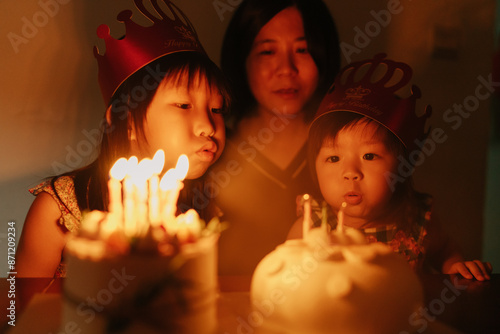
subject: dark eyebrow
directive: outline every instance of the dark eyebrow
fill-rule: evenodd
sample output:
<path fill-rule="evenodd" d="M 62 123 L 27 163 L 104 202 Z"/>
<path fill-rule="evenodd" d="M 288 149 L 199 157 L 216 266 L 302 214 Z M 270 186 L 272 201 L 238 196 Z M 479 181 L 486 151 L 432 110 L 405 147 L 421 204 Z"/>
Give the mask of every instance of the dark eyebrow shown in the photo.
<path fill-rule="evenodd" d="M 264 40 L 259 40 L 254 43 L 255 46 L 267 43 L 276 43 L 277 41 L 273 39 L 262 39 Z M 306 40 L 305 36 L 298 37 L 300 38 L 295 39 L 296 42 L 305 41 L 307 41 Z"/>

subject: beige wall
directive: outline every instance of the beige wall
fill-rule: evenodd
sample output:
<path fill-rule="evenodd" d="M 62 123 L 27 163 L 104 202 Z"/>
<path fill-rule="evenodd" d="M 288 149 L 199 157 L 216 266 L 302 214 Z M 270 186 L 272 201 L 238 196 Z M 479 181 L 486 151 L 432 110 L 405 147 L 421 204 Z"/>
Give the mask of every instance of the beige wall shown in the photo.
<path fill-rule="evenodd" d="M 415 70 L 415 80 L 423 92 L 423 101 L 433 104 L 432 127 L 443 129 L 448 140 L 436 146 L 415 173 L 418 189 L 435 194 L 437 212 L 447 228 L 461 244 L 469 257 L 481 257 L 486 150 L 489 126 L 489 99 L 480 100 L 489 92 L 485 87 L 478 88 L 491 72 L 491 56 L 493 49 L 494 0 L 402 1 L 352 1 L 326 0 L 337 22 L 345 52 L 344 62 L 370 57 L 379 52 L 387 52 L 390 57 L 411 63 Z M 34 185 L 43 177 L 89 162 L 99 122 L 104 110 L 96 83 L 96 67 L 91 48 L 99 41 L 94 32 L 99 23 L 111 22 L 120 10 L 128 7 L 132 0 L 25 0 L 0 2 L 0 12 L 2 16 L 0 51 L 1 55 L 0 70 L 0 227 L 0 254 L 6 251 L 6 222 L 16 221 L 18 235 L 32 199 L 26 189 Z M 218 63 L 222 37 L 237 0 L 177 0 L 178 4 L 192 20 L 209 55 Z M 455 105 L 469 103 L 470 115 L 459 125 L 444 119 L 442 115 Z M 5 272 L 5 261 L 0 261 L 0 275 Z M 372 34 L 363 40 L 359 31 Z M 435 38 L 444 33 L 448 39 Z M 111 29 L 121 29 L 116 22 Z"/>

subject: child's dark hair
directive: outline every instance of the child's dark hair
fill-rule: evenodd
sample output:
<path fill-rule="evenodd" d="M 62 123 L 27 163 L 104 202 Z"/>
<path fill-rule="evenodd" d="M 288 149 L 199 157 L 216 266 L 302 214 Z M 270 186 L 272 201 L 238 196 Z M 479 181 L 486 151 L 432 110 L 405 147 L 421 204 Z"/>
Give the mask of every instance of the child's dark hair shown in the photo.
<path fill-rule="evenodd" d="M 75 191 L 80 210 L 95 210 L 106 211 L 108 207 L 108 193 L 107 184 L 109 171 L 113 164 L 121 157 L 130 157 L 130 144 L 128 136 L 129 124 L 128 116 L 132 118 L 139 142 L 147 143 L 143 130 L 143 125 L 148 107 L 156 92 L 157 88 L 165 78 L 176 81 L 182 80 L 183 75 L 187 74 L 188 86 L 192 84 L 198 75 L 205 77 L 209 86 L 218 89 L 223 99 L 223 108 L 225 112 L 229 111 L 231 101 L 230 90 L 225 78 L 221 71 L 206 55 L 195 52 L 178 52 L 160 58 L 143 67 L 128 78 L 114 94 L 107 112 L 108 122 L 105 122 L 98 158 L 89 165 L 80 169 L 63 174 L 74 177 Z M 190 180 L 182 191 L 180 198 L 187 202 L 185 206 L 193 207 L 193 198 L 195 189 L 203 188 L 204 181 L 203 177 L 196 180 Z M 205 205 L 204 207 L 196 208 L 202 218 L 207 219 L 209 207 Z M 52 186 L 55 190 L 54 183 L 59 176 L 52 179 Z"/>
<path fill-rule="evenodd" d="M 388 150 L 396 157 L 401 157 L 407 161 L 406 157 L 408 153 L 402 142 L 390 131 L 378 122 L 361 114 L 344 111 L 338 111 L 325 114 L 313 122 L 309 130 L 308 147 L 308 160 L 313 180 L 318 190 L 319 186 L 315 168 L 316 164 L 316 159 L 322 146 L 327 142 L 333 143 L 336 139 L 339 132 L 343 129 L 347 129 L 358 124 L 362 124 L 366 125 L 371 124 L 375 125 L 377 128 L 374 136 L 383 142 Z M 405 229 L 411 228 L 411 223 L 418 218 L 414 216 L 415 212 L 415 205 L 420 197 L 420 194 L 415 191 L 413 184 L 413 180 L 411 175 L 398 180 L 394 186 L 394 190 L 391 202 L 391 206 L 396 209 L 398 216 L 407 218 L 401 219 L 400 228 Z M 390 176 L 386 175 L 387 182 L 390 182 Z"/>

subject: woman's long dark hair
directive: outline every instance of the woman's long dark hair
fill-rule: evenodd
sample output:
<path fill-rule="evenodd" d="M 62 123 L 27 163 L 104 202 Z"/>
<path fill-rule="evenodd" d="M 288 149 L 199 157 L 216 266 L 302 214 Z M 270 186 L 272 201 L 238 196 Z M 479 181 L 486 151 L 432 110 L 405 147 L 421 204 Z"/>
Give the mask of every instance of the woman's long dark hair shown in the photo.
<path fill-rule="evenodd" d="M 131 149 L 128 133 L 130 124 L 134 124 L 138 142 L 147 143 L 144 133 L 143 125 L 148 107 L 161 81 L 166 78 L 179 78 L 186 73 L 188 77 L 188 86 L 192 83 L 198 75 L 205 77 L 209 86 L 216 88 L 221 94 L 223 98 L 223 107 L 226 114 L 230 106 L 230 90 L 225 78 L 220 69 L 205 55 L 195 52 L 178 52 L 157 59 L 133 74 L 124 82 L 114 94 L 107 112 L 107 120 L 102 131 L 102 139 L 97 159 L 89 165 L 53 178 L 51 182 L 53 188 L 56 193 L 55 182 L 60 176 L 71 176 L 74 180 L 76 197 L 81 211 L 92 210 L 108 211 L 108 191 L 107 184 L 109 171 L 113 164 L 121 157 L 129 158 Z M 204 186 L 204 177 L 194 180 L 186 180 L 184 189 L 181 191 L 179 207 L 184 209 L 195 208 L 204 220 L 212 218 L 213 212 L 213 207 L 205 202 L 200 204 L 194 200 L 196 195 Z"/>
<path fill-rule="evenodd" d="M 302 16 L 305 34 L 309 51 L 318 69 L 319 76 L 318 85 L 310 107 L 306 111 L 306 121 L 310 121 L 313 117 L 317 106 L 338 73 L 340 66 L 340 50 L 337 29 L 329 10 L 322 0 L 244 0 L 235 12 L 229 24 L 224 37 L 221 55 L 221 68 L 228 78 L 234 91 L 234 119 L 236 123 L 253 112 L 256 105 L 256 101 L 252 94 L 248 83 L 245 64 L 255 38 L 263 26 L 282 10 L 291 7 L 296 7 Z"/>

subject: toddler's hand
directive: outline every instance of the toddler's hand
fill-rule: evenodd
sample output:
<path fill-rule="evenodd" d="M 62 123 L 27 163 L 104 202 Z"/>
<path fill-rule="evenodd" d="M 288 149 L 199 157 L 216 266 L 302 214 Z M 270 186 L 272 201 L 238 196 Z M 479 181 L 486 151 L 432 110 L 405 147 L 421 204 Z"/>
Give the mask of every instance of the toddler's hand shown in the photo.
<path fill-rule="evenodd" d="M 480 281 L 489 280 L 490 278 L 489 274 L 492 272 L 492 265 L 488 262 L 482 262 L 479 260 L 473 260 L 475 261 L 454 262 L 446 273 L 447 274 L 461 274 L 465 278 L 470 279 L 475 278 Z"/>

